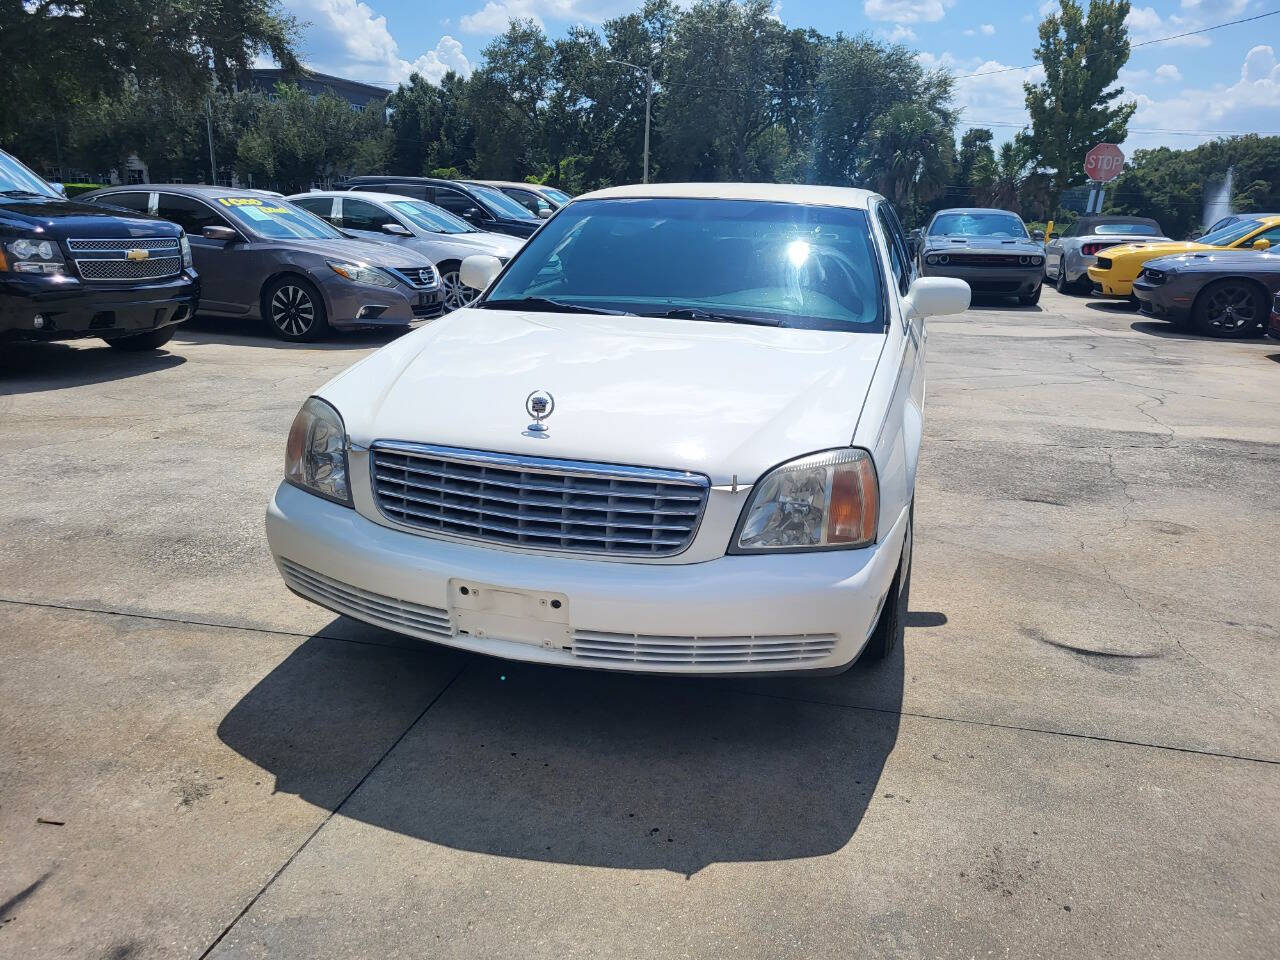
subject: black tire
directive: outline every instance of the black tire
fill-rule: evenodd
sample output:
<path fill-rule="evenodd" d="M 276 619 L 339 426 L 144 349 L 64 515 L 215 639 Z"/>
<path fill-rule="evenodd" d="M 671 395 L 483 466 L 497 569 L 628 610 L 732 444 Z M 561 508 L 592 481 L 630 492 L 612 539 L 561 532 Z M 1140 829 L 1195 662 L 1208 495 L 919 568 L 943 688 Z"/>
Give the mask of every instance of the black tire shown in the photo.
<path fill-rule="evenodd" d="M 326 308 L 323 299 L 314 285 L 303 278 L 292 275 L 278 278 L 267 284 L 262 293 L 262 314 L 280 339 L 291 342 L 311 342 L 322 338 L 330 332 Z"/>
<path fill-rule="evenodd" d="M 1055 281 L 1055 288 L 1058 293 L 1065 295 L 1073 295 L 1079 291 L 1079 284 L 1068 281 L 1064 269 L 1060 267 L 1058 275 Z"/>
<path fill-rule="evenodd" d="M 107 344 L 116 349 L 131 352 L 141 352 L 159 349 L 169 342 L 175 334 L 177 325 L 170 325 L 165 327 L 139 334 L 122 337 L 104 338 Z"/>
<path fill-rule="evenodd" d="M 1193 328 L 1200 334 L 1214 337 L 1235 338 L 1255 335 L 1269 316 L 1269 304 L 1259 288 L 1246 280 L 1229 278 L 1207 285 L 1196 299 L 1191 315 Z"/>
<path fill-rule="evenodd" d="M 1019 295 L 1018 300 L 1019 304 L 1026 306 L 1038 304 L 1043 287 L 1042 281 L 1031 294 Z"/>
<path fill-rule="evenodd" d="M 859 659 L 863 662 L 876 662 L 886 659 L 903 640 L 909 604 L 909 595 L 914 535 L 914 504 L 908 513 L 908 524 L 902 556 L 875 628 Z"/>
<path fill-rule="evenodd" d="M 446 261 L 440 263 L 437 267 L 441 277 L 441 291 L 443 312 L 448 313 L 467 305 L 481 293 L 462 284 L 459 276 L 460 266 L 460 261 Z"/>

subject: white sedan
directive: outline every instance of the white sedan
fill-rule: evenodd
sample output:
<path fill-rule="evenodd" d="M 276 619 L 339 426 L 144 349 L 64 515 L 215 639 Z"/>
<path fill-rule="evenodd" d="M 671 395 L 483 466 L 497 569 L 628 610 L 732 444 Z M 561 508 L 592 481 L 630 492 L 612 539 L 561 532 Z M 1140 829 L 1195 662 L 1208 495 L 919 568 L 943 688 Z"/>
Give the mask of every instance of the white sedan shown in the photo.
<path fill-rule="evenodd" d="M 915 277 L 904 231 L 886 199 L 862 190 L 812 186 L 680 184 L 618 187 L 581 196 L 559 210 L 505 267 L 486 255 L 463 261 L 464 281 L 485 293 L 478 301 L 393 342 L 334 379 L 303 404 L 288 438 L 285 476 L 268 507 L 267 532 L 276 563 L 290 590 L 333 611 L 418 638 L 511 659 L 638 672 L 725 674 L 840 670 L 862 655 L 884 657 L 902 637 L 910 576 L 914 487 L 923 426 L 925 317 L 967 310 L 970 290 L 960 279 Z"/>

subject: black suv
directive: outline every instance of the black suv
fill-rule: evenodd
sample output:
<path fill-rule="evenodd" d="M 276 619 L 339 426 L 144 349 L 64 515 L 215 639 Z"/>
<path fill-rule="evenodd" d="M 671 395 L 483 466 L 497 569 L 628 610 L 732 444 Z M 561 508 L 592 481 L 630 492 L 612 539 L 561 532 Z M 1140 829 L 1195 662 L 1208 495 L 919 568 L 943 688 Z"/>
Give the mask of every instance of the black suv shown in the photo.
<path fill-rule="evenodd" d="M 154 350 L 170 340 L 176 324 L 192 316 L 198 304 L 198 276 L 192 268 L 191 250 L 182 229 L 174 224 L 124 210 L 74 202 L 7 153 L 0 151 L 0 340 L 60 340 L 99 336 L 114 347 L 129 350 Z"/>
<path fill-rule="evenodd" d="M 543 222 L 517 201 L 493 187 L 432 178 L 371 175 L 352 178 L 343 184 L 343 189 L 398 194 L 432 203 L 462 218 L 481 230 L 502 233 L 527 239 Z"/>

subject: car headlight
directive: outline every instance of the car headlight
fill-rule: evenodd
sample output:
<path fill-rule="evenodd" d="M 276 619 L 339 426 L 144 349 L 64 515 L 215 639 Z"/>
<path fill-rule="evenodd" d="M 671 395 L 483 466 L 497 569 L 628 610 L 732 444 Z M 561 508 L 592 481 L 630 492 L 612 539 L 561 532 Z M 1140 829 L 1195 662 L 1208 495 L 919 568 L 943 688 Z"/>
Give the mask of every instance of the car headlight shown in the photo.
<path fill-rule="evenodd" d="M 392 288 L 397 282 L 382 270 L 361 263 L 349 262 L 328 261 L 328 266 L 336 273 L 356 283 Z"/>
<path fill-rule="evenodd" d="M 287 442 L 285 478 L 289 482 L 307 491 L 346 506 L 352 506 L 350 490 L 345 427 L 341 417 L 333 407 L 319 398 L 311 397 L 305 402 L 293 421 Z"/>
<path fill-rule="evenodd" d="M 872 458 L 865 449 L 843 448 L 805 456 L 774 468 L 757 483 L 734 536 L 730 553 L 748 553 L 866 547 L 876 541 L 879 509 L 878 480 Z"/>
<path fill-rule="evenodd" d="M 184 232 L 179 239 L 179 244 L 183 267 L 186 268 L 192 268 L 193 262 L 191 247 L 187 236 Z"/>
<path fill-rule="evenodd" d="M 37 238 L 20 238 L 9 242 L 0 248 L 0 270 L 6 269 L 16 273 L 57 275 L 65 273 L 65 263 L 60 248 L 55 242 Z"/>
<path fill-rule="evenodd" d="M 936 265 L 938 262 L 938 257 L 935 255 L 928 255 L 925 259 L 927 264 L 932 265 Z"/>

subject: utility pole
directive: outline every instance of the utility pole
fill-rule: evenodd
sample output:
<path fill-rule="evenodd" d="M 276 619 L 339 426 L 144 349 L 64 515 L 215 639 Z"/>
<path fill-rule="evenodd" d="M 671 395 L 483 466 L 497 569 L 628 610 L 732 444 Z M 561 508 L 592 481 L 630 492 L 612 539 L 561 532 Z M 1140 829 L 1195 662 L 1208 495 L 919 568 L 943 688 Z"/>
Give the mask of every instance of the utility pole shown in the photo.
<path fill-rule="evenodd" d="M 211 185 L 217 186 L 216 162 L 215 159 L 212 125 L 212 119 L 211 100 L 207 96 L 206 101 L 206 119 L 211 175 Z"/>
<path fill-rule="evenodd" d="M 642 183 L 648 184 L 649 168 L 651 111 L 653 91 L 653 66 L 652 62 L 644 67 L 620 60 L 609 60 L 608 63 L 620 65 L 645 74 L 646 80 L 646 95 L 645 116 Z"/>

